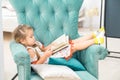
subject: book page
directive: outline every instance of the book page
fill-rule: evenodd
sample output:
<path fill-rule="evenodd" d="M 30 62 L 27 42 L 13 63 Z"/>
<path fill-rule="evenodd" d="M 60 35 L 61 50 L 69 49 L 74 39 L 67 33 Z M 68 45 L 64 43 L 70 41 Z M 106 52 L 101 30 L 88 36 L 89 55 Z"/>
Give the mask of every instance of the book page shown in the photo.
<path fill-rule="evenodd" d="M 70 54 L 71 49 L 70 51 L 71 47 L 70 45 L 58 51 L 50 57 L 58 58 L 63 57 L 68 57 Z"/>
<path fill-rule="evenodd" d="M 50 44 L 52 45 L 51 48 L 54 53 L 68 46 L 69 44 L 69 40 L 68 35 L 67 37 L 64 33 L 63 35 L 59 37 Z"/>

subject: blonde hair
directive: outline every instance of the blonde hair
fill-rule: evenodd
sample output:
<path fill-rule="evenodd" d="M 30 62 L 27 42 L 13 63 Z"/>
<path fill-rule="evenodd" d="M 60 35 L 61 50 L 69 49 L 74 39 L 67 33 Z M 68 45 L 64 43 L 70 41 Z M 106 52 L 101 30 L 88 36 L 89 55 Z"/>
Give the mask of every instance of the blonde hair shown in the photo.
<path fill-rule="evenodd" d="M 13 37 L 16 42 L 21 43 L 20 41 L 21 39 L 25 39 L 26 38 L 26 34 L 28 30 L 33 30 L 33 28 L 27 25 L 23 24 L 19 25 L 18 26 L 13 32 Z M 39 60 L 40 56 L 38 52 L 37 51 L 36 54 Z"/>
<path fill-rule="evenodd" d="M 25 39 L 26 38 L 26 34 L 28 30 L 33 30 L 32 27 L 29 26 L 24 24 L 20 24 L 22 25 L 18 25 L 18 26 L 13 32 L 13 37 L 16 42 L 20 43 L 21 38 L 22 39 Z"/>

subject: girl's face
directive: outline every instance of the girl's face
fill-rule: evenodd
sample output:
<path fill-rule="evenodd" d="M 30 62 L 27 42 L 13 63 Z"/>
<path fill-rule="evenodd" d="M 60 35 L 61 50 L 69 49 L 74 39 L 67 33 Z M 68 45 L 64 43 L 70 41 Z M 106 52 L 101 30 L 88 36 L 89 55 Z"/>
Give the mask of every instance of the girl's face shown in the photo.
<path fill-rule="evenodd" d="M 27 46 L 33 46 L 34 45 L 36 40 L 35 41 L 33 30 L 27 30 L 26 35 L 26 39 L 24 41 L 24 45 Z"/>

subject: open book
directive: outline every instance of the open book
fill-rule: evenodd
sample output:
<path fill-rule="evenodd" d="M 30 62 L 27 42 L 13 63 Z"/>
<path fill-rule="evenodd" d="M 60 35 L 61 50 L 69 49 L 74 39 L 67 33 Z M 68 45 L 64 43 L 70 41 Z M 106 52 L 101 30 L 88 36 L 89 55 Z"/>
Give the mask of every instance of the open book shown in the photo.
<path fill-rule="evenodd" d="M 60 50 L 69 46 L 69 37 L 64 34 L 62 35 L 55 40 L 51 43 L 52 47 L 51 48 L 53 52 L 54 53 Z"/>

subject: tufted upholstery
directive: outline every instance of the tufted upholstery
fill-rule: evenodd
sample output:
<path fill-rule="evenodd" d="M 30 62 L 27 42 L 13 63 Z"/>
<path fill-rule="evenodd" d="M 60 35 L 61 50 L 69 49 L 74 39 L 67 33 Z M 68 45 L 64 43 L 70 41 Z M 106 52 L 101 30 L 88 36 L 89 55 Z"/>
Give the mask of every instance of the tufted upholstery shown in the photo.
<path fill-rule="evenodd" d="M 41 41 L 44 45 L 48 45 L 48 44 L 59 36 L 64 33 L 70 36 L 71 39 L 77 38 L 78 36 L 78 30 L 77 32 L 78 24 L 78 19 L 79 9 L 81 6 L 83 0 L 52 0 L 10 0 L 14 6 L 15 9 L 17 13 L 19 23 L 22 24 L 28 24 L 32 26 L 34 30 L 36 38 Z M 22 3 L 20 4 L 13 4 L 17 1 L 17 3 Z"/>
<path fill-rule="evenodd" d="M 74 39 L 78 37 L 80 37 L 78 33 L 78 18 L 79 10 L 82 4 L 83 0 L 9 0 L 12 5 L 16 11 L 19 24 L 27 24 L 33 27 L 34 31 L 35 38 L 40 41 L 46 46 L 50 43 L 55 39 L 64 33 L 68 35 L 69 35 L 70 39 Z M 84 71 L 84 74 L 81 74 L 81 71 L 77 71 L 76 73 L 83 79 L 81 80 L 97 80 L 98 76 L 98 61 L 99 59 L 103 59 L 105 58 L 107 54 L 107 50 L 101 46 L 97 45 L 93 45 L 85 50 L 76 52 L 77 53 L 73 56 L 77 59 L 82 62 L 85 67 L 86 67 L 87 71 Z M 27 52 L 23 46 L 13 41 L 12 43 L 11 41 L 10 47 L 15 61 L 17 65 L 19 80 L 42 80 L 38 75 L 32 72 L 31 74 L 30 64 L 30 60 L 29 56 Z M 89 79 L 85 79 L 86 75 L 88 76 L 89 74 Z"/>

